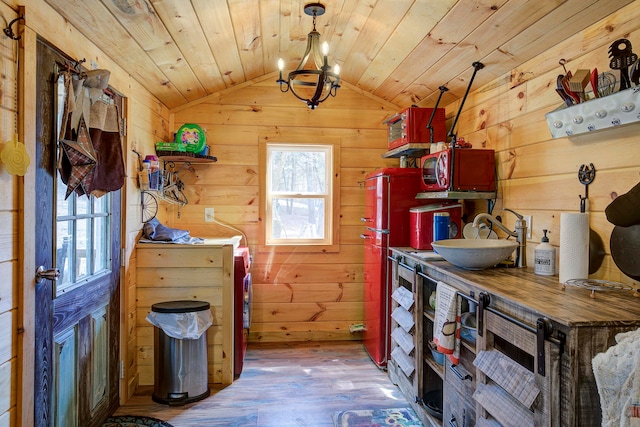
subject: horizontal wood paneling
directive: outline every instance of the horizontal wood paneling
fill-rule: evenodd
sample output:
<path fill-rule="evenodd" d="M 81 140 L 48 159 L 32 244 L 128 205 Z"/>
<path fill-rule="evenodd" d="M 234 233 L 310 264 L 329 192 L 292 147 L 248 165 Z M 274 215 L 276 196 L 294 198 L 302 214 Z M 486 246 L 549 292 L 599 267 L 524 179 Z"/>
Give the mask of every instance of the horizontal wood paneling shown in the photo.
<path fill-rule="evenodd" d="M 287 322 L 306 322 L 325 321 L 348 320 L 356 320 L 362 316 L 362 304 L 359 302 L 327 302 L 327 303 L 315 302 L 311 303 L 291 303 L 287 304 L 271 303 L 256 304 L 253 309 L 253 315 L 252 319 L 258 323 Z"/>
<path fill-rule="evenodd" d="M 16 343 L 16 336 L 14 332 L 17 327 L 17 310 L 12 310 L 0 314 L 0 325 L 4 325 L 0 330 L 0 361 L 8 361 L 13 358 L 15 358 L 17 354 Z"/>
<path fill-rule="evenodd" d="M 18 218 L 17 211 L 0 211 L 0 224 L 4 224 L 0 231 L 0 261 L 7 261 L 17 259 L 17 244 L 18 222 Z"/>
<path fill-rule="evenodd" d="M 17 361 L 15 357 L 3 363 L 0 366 L 0 413 L 6 412 L 16 405 L 16 399 L 17 397 L 14 391 L 16 384 L 16 365 Z"/>
<path fill-rule="evenodd" d="M 5 212 L 10 211 L 16 208 L 15 205 L 17 203 L 18 193 L 18 181 L 15 176 L 9 175 L 6 171 L 4 165 L 0 164 L 0 188 L 2 191 L 3 197 L 0 198 L 0 212 Z M 3 138 L 5 138 L 2 142 L 13 140 L 11 135 L 9 135 L 10 129 L 7 130 L 2 132 Z M 3 114 L 7 112 L 2 111 Z M 13 120 L 12 118 L 8 120 Z"/>
<path fill-rule="evenodd" d="M 630 125 L 573 137 L 552 139 L 545 120 L 545 114 L 557 108 L 562 103 L 555 91 L 556 76 L 564 71 L 556 62 L 561 58 L 567 58 L 567 70 L 597 67 L 600 72 L 609 71 L 608 47 L 611 42 L 622 37 L 637 41 L 640 36 L 640 2 L 634 2 L 582 32 L 559 42 L 558 46 L 514 69 L 509 75 L 503 76 L 471 93 L 459 121 L 458 134 L 477 145 L 496 149 L 499 194 L 494 213 L 501 214 L 504 207 L 533 216 L 532 238 L 528 240 L 527 256 L 532 261 L 534 248 L 540 241 L 543 229 L 548 229 L 551 244 L 558 246 L 560 238 L 560 212 L 578 212 L 580 203 L 579 196 L 585 194 L 584 186 L 578 181 L 578 171 L 581 165 L 593 163 L 596 169 L 596 176 L 589 188 L 590 227 L 602 238 L 607 254 L 601 267 L 592 277 L 631 284 L 635 282 L 619 271 L 609 254 L 609 239 L 614 225 L 607 221 L 604 211 L 615 196 L 623 194 L 640 181 L 640 146 L 637 142 L 638 124 Z M 506 224 L 513 229 L 515 216 L 509 214 L 502 214 Z M 447 106 L 447 116 L 451 115 L 459 107 L 457 103 Z M 487 208 L 481 203 L 475 203 L 475 209 L 481 211 Z"/>
<path fill-rule="evenodd" d="M 219 162 L 206 166 L 196 165 L 192 172 L 183 172 L 189 205 L 174 211 L 168 222 L 175 227 L 190 230 L 192 235 L 204 237 L 229 236 L 239 233 L 216 224 L 204 223 L 204 207 L 214 207 L 215 218 L 243 231 L 247 236 L 253 254 L 252 273 L 254 288 L 253 319 L 250 340 L 285 341 L 316 339 L 361 339 L 360 335 L 349 333 L 349 325 L 362 322 L 362 305 L 363 259 L 361 218 L 364 212 L 364 191 L 359 184 L 367 173 L 383 166 L 397 166 L 399 160 L 381 158 L 387 147 L 387 131 L 383 121 L 398 110 L 346 86 L 342 88 L 338 97 L 331 99 L 314 111 L 310 111 L 289 94 L 283 95 L 271 81 L 263 80 L 238 90 L 207 97 L 204 102 L 176 110 L 173 119 L 176 127 L 185 121 L 196 122 L 206 130 L 208 144 Z M 320 143 L 323 139 L 340 142 L 340 151 L 339 248 L 338 252 L 319 253 L 300 247 L 290 251 L 258 249 L 256 245 L 263 230 L 260 215 L 259 172 L 259 142 L 309 141 L 309 135 L 317 135 Z"/>
<path fill-rule="evenodd" d="M 378 126 L 384 119 L 390 115 L 391 111 L 373 111 L 369 114 L 358 114 L 356 110 L 347 110 L 320 108 L 314 111 L 300 110 L 301 104 L 289 107 L 265 106 L 258 107 L 230 105 L 220 105 L 207 103 L 190 109 L 188 115 L 183 112 L 177 113 L 175 119 L 177 124 L 187 122 L 220 124 L 227 123 L 234 125 L 240 125 L 244 123 L 253 123 L 259 125 L 267 125 L 281 121 L 283 111 L 288 111 L 288 125 L 294 127 L 316 127 L 324 125 L 324 127 L 351 128 L 355 122 L 361 127 L 370 128 Z M 276 87 L 271 90 L 279 94 L 280 99 L 284 99 Z M 340 91 L 343 96 L 344 91 Z"/>
<path fill-rule="evenodd" d="M 289 263 L 278 265 L 253 263 L 252 268 L 252 276 L 257 283 L 288 283 L 318 283 L 318 281 L 327 282 L 362 282 L 363 276 L 363 265 L 341 264 L 337 263 L 333 264 L 310 264 L 314 267 L 309 269 L 309 264 L 296 265 Z"/>
<path fill-rule="evenodd" d="M 156 246 L 152 248 L 145 248 L 145 243 L 138 247 L 137 254 L 137 264 L 138 268 L 153 267 L 172 267 L 181 271 L 188 271 L 178 269 L 185 268 L 221 268 L 223 264 L 223 251 L 219 248 L 209 249 L 196 246 L 189 247 L 190 250 L 177 250 L 185 247 L 168 245 L 166 248 L 159 248 Z"/>
<path fill-rule="evenodd" d="M 143 385 L 154 384 L 153 332 L 155 327 L 146 320 L 153 304 L 170 301 L 190 300 L 209 302 L 214 324 L 207 329 L 208 361 L 208 374 L 211 382 L 222 383 L 230 383 L 233 378 L 233 366 L 231 362 L 233 339 L 231 334 L 232 308 L 232 247 L 217 245 L 164 245 L 159 244 L 147 245 L 139 243 L 136 252 L 136 302 L 135 313 L 131 320 L 136 330 L 136 363 L 139 373 L 138 384 Z"/>
<path fill-rule="evenodd" d="M 4 285 L 5 286 L 0 286 L 0 313 L 6 312 L 17 307 L 18 299 L 17 279 L 14 272 L 17 271 L 17 262 L 14 261 L 10 262 L 0 262 L 0 276 Z"/>
<path fill-rule="evenodd" d="M 253 286 L 253 294 L 255 299 L 261 303 L 293 303 L 301 301 L 332 302 L 350 301 L 351 302 L 362 302 L 363 298 L 363 290 L 362 283 L 323 283 L 301 284 L 277 283 L 275 284 L 257 284 Z"/>

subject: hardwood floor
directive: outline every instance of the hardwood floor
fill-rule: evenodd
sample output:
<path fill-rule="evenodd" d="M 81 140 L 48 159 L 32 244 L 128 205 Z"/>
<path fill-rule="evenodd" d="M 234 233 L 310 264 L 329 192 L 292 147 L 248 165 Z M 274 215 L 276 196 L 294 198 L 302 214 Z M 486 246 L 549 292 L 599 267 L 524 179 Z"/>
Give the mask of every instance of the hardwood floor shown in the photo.
<path fill-rule="evenodd" d="M 285 427 L 289 426 L 308 427 L 333 427 L 332 415 L 338 411 L 359 409 L 396 408 L 409 406 L 397 387 L 390 382 L 386 373 L 378 369 L 370 360 L 361 342 L 334 342 L 306 343 L 270 343 L 250 344 L 242 374 L 232 385 L 218 389 L 211 387 L 211 397 L 180 407 L 173 407 L 156 403 L 151 400 L 152 387 L 146 387 L 116 411 L 116 415 L 146 415 L 167 421 L 176 427 L 235 426 Z"/>

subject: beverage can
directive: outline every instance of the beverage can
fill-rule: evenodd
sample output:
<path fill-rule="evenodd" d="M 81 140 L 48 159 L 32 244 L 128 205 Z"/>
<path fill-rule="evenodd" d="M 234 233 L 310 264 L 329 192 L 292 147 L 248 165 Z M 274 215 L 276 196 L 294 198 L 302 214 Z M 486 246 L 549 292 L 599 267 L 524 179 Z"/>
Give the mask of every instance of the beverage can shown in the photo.
<path fill-rule="evenodd" d="M 445 212 L 435 212 L 433 218 L 433 241 L 449 239 L 449 231 L 450 217 L 449 213 Z"/>

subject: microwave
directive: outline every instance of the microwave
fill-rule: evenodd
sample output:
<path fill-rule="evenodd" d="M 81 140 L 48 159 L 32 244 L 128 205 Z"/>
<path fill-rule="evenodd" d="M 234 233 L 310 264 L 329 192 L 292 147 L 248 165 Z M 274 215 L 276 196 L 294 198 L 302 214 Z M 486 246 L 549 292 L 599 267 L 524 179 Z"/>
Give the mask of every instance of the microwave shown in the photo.
<path fill-rule="evenodd" d="M 421 157 L 420 164 L 422 169 L 421 188 L 425 191 L 472 191 L 487 192 L 496 190 L 495 175 L 495 151 L 488 149 L 457 148 L 453 154 L 451 148 L 426 155 Z"/>
<path fill-rule="evenodd" d="M 426 128 L 434 108 L 409 107 L 396 114 L 384 122 L 388 127 L 388 150 L 394 149 L 410 143 L 428 143 L 431 141 L 429 129 Z M 433 141 L 437 142 L 446 140 L 446 120 L 444 108 L 438 108 L 435 113 L 432 123 L 433 133 Z"/>

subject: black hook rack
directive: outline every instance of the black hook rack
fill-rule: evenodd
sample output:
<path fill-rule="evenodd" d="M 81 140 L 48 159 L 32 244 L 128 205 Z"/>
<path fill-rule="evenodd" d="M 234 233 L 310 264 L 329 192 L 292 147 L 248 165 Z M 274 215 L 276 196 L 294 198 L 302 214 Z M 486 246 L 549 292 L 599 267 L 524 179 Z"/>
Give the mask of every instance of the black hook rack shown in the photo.
<path fill-rule="evenodd" d="M 87 62 L 86 61 L 86 57 L 78 60 L 65 60 L 67 67 L 68 68 L 74 72 L 79 75 L 82 75 L 83 71 L 81 67 L 83 63 Z"/>
<path fill-rule="evenodd" d="M 25 20 L 24 16 L 19 16 L 11 21 L 3 31 L 4 31 L 5 35 L 13 40 L 17 40 L 16 41 L 21 39 L 21 35 L 16 36 L 16 34 L 14 33 L 12 28 L 13 24 L 14 24 L 20 20 Z"/>

